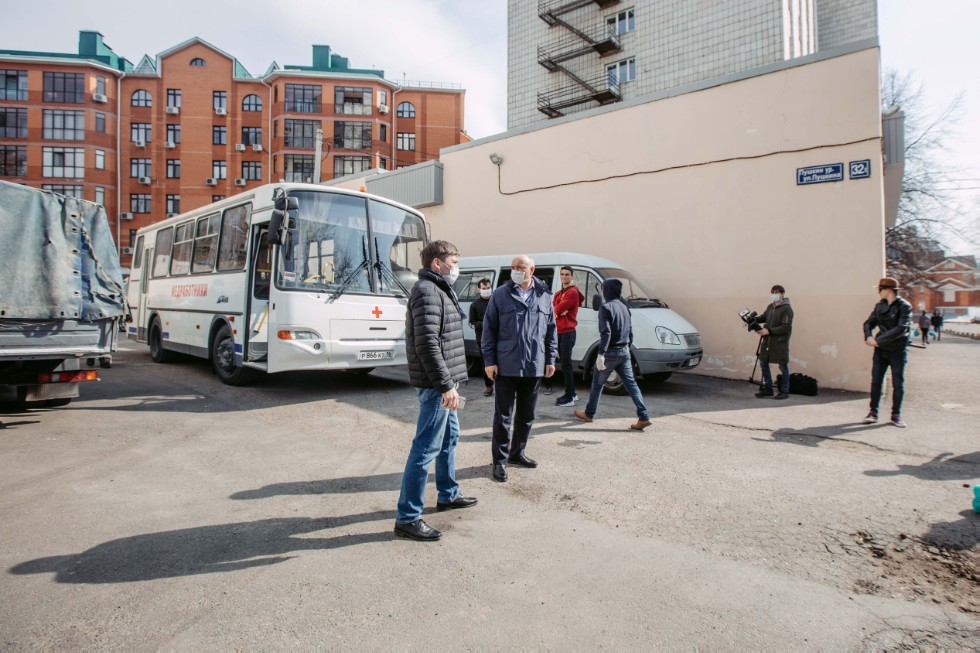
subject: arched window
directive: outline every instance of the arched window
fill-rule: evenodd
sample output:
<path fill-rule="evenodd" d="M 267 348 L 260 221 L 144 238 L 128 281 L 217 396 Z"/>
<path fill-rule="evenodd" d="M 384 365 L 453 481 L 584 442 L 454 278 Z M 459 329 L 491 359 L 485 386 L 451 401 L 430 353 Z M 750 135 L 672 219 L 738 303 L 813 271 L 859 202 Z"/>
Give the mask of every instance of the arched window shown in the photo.
<path fill-rule="evenodd" d="M 411 103 L 406 101 L 401 103 L 397 106 L 397 117 L 404 118 L 414 118 L 416 114 L 415 106 Z"/>
<path fill-rule="evenodd" d="M 190 61 L 190 66 L 201 67 L 206 66 L 206 62 L 204 59 L 200 58 L 195 58 Z"/>
<path fill-rule="evenodd" d="M 150 93 L 142 88 L 133 93 L 131 101 L 131 106 L 136 107 L 152 107 L 152 97 Z"/>
<path fill-rule="evenodd" d="M 262 102 L 260 97 L 254 94 L 244 96 L 242 106 L 243 111 L 260 112 L 262 111 Z"/>

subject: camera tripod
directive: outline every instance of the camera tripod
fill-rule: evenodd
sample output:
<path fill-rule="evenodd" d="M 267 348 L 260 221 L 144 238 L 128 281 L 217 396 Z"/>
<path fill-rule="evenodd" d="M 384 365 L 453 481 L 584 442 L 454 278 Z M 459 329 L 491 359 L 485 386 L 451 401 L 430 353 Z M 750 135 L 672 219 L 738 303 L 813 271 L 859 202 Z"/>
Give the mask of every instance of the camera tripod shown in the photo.
<path fill-rule="evenodd" d="M 762 381 L 758 382 L 754 382 L 754 375 L 757 368 L 759 364 L 759 357 L 761 350 L 762 343 L 762 339 L 760 336 L 755 355 L 755 359 L 752 372 L 749 378 L 749 382 L 757 385 L 762 386 Z"/>

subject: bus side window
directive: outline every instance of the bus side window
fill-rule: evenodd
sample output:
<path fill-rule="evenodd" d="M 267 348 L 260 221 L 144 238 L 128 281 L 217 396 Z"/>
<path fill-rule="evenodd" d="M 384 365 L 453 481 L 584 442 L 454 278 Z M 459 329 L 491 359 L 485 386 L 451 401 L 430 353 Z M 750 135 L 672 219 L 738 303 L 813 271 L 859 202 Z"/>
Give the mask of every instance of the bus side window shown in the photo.
<path fill-rule="evenodd" d="M 173 227 L 168 227 L 157 232 L 154 251 L 154 256 L 152 272 L 152 277 L 157 278 L 166 277 L 169 272 L 171 255 L 171 251 L 173 240 Z"/>
<path fill-rule="evenodd" d="M 246 246 L 248 234 L 248 225 L 250 213 L 250 204 L 231 207 L 225 210 L 222 218 L 217 267 L 218 271 L 240 270 L 245 267 L 246 259 Z"/>

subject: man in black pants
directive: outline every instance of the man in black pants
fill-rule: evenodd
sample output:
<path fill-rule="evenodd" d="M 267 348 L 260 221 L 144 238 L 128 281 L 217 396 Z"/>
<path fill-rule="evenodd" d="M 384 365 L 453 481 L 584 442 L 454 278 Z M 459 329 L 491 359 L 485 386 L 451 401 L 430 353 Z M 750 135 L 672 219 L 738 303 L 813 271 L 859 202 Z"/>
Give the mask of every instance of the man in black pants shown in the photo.
<path fill-rule="evenodd" d="M 479 297 L 472 302 L 469 311 L 469 324 L 474 330 L 477 347 L 481 349 L 483 327 L 483 323 L 490 296 L 492 295 L 492 286 L 489 278 L 483 278 L 478 283 Z M 484 374 L 484 382 L 485 386 L 484 397 L 489 397 L 493 395 L 493 379 Z M 485 368 L 485 364 L 481 367 Z"/>
<path fill-rule="evenodd" d="M 878 421 L 878 408 L 882 392 L 882 383 L 887 369 L 891 366 L 893 391 L 891 413 L 891 424 L 903 429 L 908 425 L 901 419 L 901 411 L 904 394 L 904 371 L 907 359 L 907 348 L 911 331 L 912 305 L 896 294 L 900 288 L 897 280 L 890 278 L 881 278 L 878 285 L 879 301 L 863 325 L 866 345 L 874 348 L 871 390 L 870 410 L 862 423 L 873 423 Z M 873 337 L 872 332 L 874 328 L 878 329 L 877 335 Z"/>
<path fill-rule="evenodd" d="M 528 468 L 535 468 L 538 463 L 524 454 L 534 419 L 538 392 L 542 379 L 554 376 L 557 351 L 556 326 L 550 288 L 533 276 L 534 262 L 530 257 L 522 255 L 512 260 L 510 280 L 495 290 L 486 309 L 481 347 L 487 376 L 495 380 L 496 388 L 495 412 L 493 421 L 492 476 L 498 483 L 507 481 L 506 464 L 510 463 Z M 509 433 L 513 424 L 513 436 Z"/>

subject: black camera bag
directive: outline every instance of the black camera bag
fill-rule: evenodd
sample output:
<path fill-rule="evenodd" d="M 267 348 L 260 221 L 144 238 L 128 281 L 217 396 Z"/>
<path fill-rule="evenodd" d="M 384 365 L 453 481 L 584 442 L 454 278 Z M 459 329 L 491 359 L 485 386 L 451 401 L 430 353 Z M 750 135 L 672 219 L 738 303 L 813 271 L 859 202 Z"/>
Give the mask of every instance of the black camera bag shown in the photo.
<path fill-rule="evenodd" d="M 791 373 L 790 376 L 789 390 L 790 394 L 796 394 L 810 396 L 817 396 L 819 393 L 818 383 L 816 379 L 807 375 L 800 373 Z M 776 381 L 777 387 L 781 385 L 782 374 L 778 374 Z"/>

